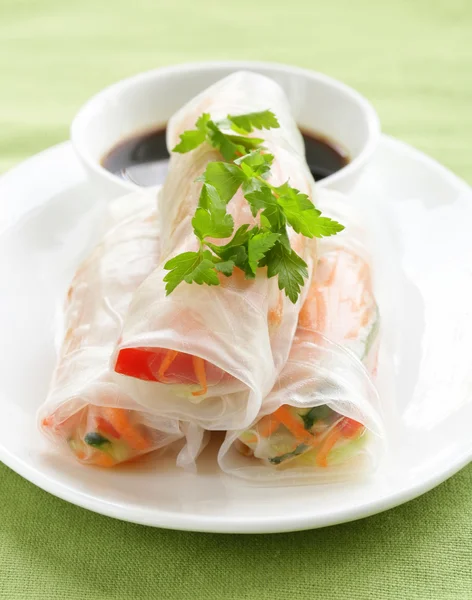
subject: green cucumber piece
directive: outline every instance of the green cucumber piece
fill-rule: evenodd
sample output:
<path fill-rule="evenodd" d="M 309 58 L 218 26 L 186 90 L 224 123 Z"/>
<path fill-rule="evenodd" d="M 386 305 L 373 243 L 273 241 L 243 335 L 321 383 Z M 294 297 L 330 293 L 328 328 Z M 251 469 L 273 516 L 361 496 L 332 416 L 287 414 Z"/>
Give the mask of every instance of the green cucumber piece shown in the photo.
<path fill-rule="evenodd" d="M 271 464 L 278 465 L 287 460 L 294 457 L 304 453 L 310 448 L 304 444 L 299 444 L 293 451 L 274 457 L 268 459 Z"/>
<path fill-rule="evenodd" d="M 355 438 L 348 440 L 344 443 L 332 449 L 328 456 L 328 463 L 332 466 L 347 462 L 365 446 L 369 436 L 364 433 Z"/>
<path fill-rule="evenodd" d="M 90 432 L 85 435 L 84 439 L 85 443 L 95 448 L 101 449 L 105 446 L 109 445 L 112 442 L 97 432 Z"/>
<path fill-rule="evenodd" d="M 367 357 L 378 335 L 380 328 L 380 315 L 379 310 L 377 304 L 375 307 L 376 312 L 373 324 L 367 336 L 365 343 L 364 351 L 361 359 L 362 363 Z"/>

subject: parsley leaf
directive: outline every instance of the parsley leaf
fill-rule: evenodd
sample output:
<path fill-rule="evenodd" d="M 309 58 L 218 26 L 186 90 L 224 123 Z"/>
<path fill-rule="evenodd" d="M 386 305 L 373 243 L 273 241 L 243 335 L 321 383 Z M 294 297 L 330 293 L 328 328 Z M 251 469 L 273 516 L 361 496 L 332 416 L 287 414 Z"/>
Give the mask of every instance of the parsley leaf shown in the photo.
<path fill-rule="evenodd" d="M 186 153 L 198 147 L 204 142 L 206 138 L 206 134 L 199 130 L 189 130 L 180 134 L 180 142 L 173 148 L 172 152 L 182 153 Z"/>
<path fill-rule="evenodd" d="M 176 256 L 165 263 L 164 268 L 169 271 L 164 278 L 164 282 L 166 282 L 166 295 L 168 295 L 183 281 L 190 283 L 194 282 L 200 285 L 204 283 L 211 285 L 219 285 L 219 280 L 214 268 L 211 252 L 207 250 L 202 252 L 186 252 Z"/>
<path fill-rule="evenodd" d="M 232 275 L 234 267 L 235 267 L 235 262 L 232 260 L 228 260 L 224 261 L 216 262 L 215 265 L 216 270 L 217 270 L 222 273 L 226 276 L 228 277 Z"/>
<path fill-rule="evenodd" d="M 253 191 L 247 192 L 245 194 L 245 199 L 249 202 L 253 216 L 256 216 L 259 210 L 263 211 L 261 216 L 273 231 L 277 231 L 285 225 L 285 217 L 282 209 L 279 205 L 269 186 L 256 180 L 259 185 L 245 186 L 244 189 L 253 189 Z"/>
<path fill-rule="evenodd" d="M 307 195 L 301 193 L 294 188 L 289 188 L 285 195 L 281 195 L 277 200 L 279 206 L 283 209 L 286 219 L 296 232 L 301 234 L 312 239 L 316 234 L 316 222 L 321 214 L 313 205 Z"/>
<path fill-rule="evenodd" d="M 264 255 L 273 245 L 280 235 L 269 232 L 263 232 L 256 226 L 249 230 L 249 225 L 245 224 L 238 229 L 231 240 L 225 245 L 219 246 L 209 243 L 206 245 L 222 260 L 227 261 L 231 261 L 244 272 L 247 278 L 253 279 L 258 266 L 257 262 L 262 259 Z"/>
<path fill-rule="evenodd" d="M 244 224 L 236 231 L 232 239 L 227 244 L 219 246 L 208 242 L 207 245 L 221 260 L 226 261 L 230 260 L 237 266 L 246 272 L 248 268 L 247 263 L 247 253 L 246 246 L 251 235 L 251 231 L 248 224 Z"/>
<path fill-rule="evenodd" d="M 233 233 L 234 223 L 232 216 L 226 213 L 221 214 L 220 212 L 210 212 L 204 208 L 198 207 L 192 221 L 192 223 L 195 233 L 200 240 L 204 240 L 206 237 L 217 238 L 227 238 Z"/>
<path fill-rule="evenodd" d="M 228 163 L 216 161 L 208 163 L 204 174 L 197 179 L 213 186 L 216 190 L 223 203 L 226 204 L 233 198 L 243 181 L 247 179 L 245 174 L 238 166 Z"/>
<path fill-rule="evenodd" d="M 334 235 L 344 230 L 345 228 L 344 226 L 336 221 L 331 219 L 328 217 L 318 216 L 316 220 L 312 226 L 313 235 L 316 237 L 326 237 Z"/>
<path fill-rule="evenodd" d="M 278 240 L 265 256 L 264 259 L 260 262 L 260 266 L 268 266 L 268 278 L 278 275 L 278 286 L 280 290 L 284 290 L 285 293 L 294 304 L 297 300 L 304 282 L 304 279 L 308 277 L 307 265 L 303 260 L 293 249 L 289 249 Z"/>
<path fill-rule="evenodd" d="M 204 133 L 206 136 L 207 132 L 207 126 L 208 122 L 212 119 L 209 113 L 204 113 L 197 119 L 196 124 L 197 129 Z"/>
<path fill-rule="evenodd" d="M 242 153 L 243 155 L 252 151 L 260 147 L 264 140 L 260 138 L 242 136 L 240 135 L 224 134 L 229 141 L 235 144 L 238 148 L 242 148 L 244 150 Z"/>
<path fill-rule="evenodd" d="M 203 183 L 198 205 L 192 223 L 196 237 L 200 240 L 200 251 L 186 252 L 171 259 L 164 266 L 169 271 L 164 278 L 168 295 L 183 281 L 219 285 L 219 272 L 229 277 L 236 267 L 240 268 L 248 279 L 254 279 L 259 267 L 267 266 L 267 277 L 278 276 L 278 286 L 295 304 L 308 273 L 306 262 L 291 248 L 287 228 L 288 224 L 298 233 L 310 238 L 334 235 L 344 228 L 339 223 L 321 215 L 307 195 L 290 186 L 287 182 L 277 188 L 268 182 L 274 157 L 263 147 L 264 139 L 247 136 L 255 130 L 279 128 L 277 117 L 269 110 L 241 115 L 231 116 L 215 122 L 207 112 L 198 117 L 194 130 L 183 132 L 174 151 L 182 153 L 189 152 L 205 142 L 220 152 L 225 161 L 208 162 L 204 173 L 196 180 Z M 234 233 L 234 219 L 227 211 L 227 205 L 241 187 L 253 215 L 259 218 L 259 225 L 244 224 Z M 228 238 L 233 237 L 226 244 L 218 245 L 207 240 L 212 238 L 221 239 Z"/>
<path fill-rule="evenodd" d="M 248 262 L 251 272 L 255 274 L 259 265 L 259 261 L 264 258 L 265 254 L 272 248 L 279 238 L 279 234 L 269 232 L 259 232 L 252 236 L 248 241 Z"/>
<path fill-rule="evenodd" d="M 223 133 L 213 121 L 209 121 L 206 125 L 207 131 L 208 142 L 221 153 L 226 161 L 231 161 L 241 155 L 246 153 L 246 148 L 239 143 L 232 141 L 229 136 Z M 237 139 L 239 136 L 233 136 Z"/>
<path fill-rule="evenodd" d="M 245 245 L 232 247 L 225 252 L 227 259 L 232 261 L 236 267 L 238 267 L 246 273 L 248 273 L 248 257 L 246 247 Z"/>
<path fill-rule="evenodd" d="M 251 177 L 260 176 L 264 177 L 270 170 L 271 165 L 274 159 L 274 156 L 268 153 L 262 153 L 261 149 L 258 148 L 234 161 L 234 163 L 240 166 L 248 178 Z"/>
<path fill-rule="evenodd" d="M 226 202 L 223 202 L 215 187 L 208 183 L 204 183 L 201 192 L 198 205 L 199 207 L 213 211 L 220 211 L 224 213 L 226 212 Z"/>
<path fill-rule="evenodd" d="M 255 129 L 264 129 L 279 128 L 280 126 L 276 117 L 270 110 L 264 110 L 266 111 L 257 112 L 236 116 L 228 115 L 227 119 L 231 124 L 232 129 L 237 132 L 250 133 Z"/>
<path fill-rule="evenodd" d="M 277 200 L 278 204 L 282 207 L 286 219 L 295 231 L 309 238 L 328 236 L 335 234 L 343 230 L 345 228 L 335 221 L 321 216 L 321 212 L 317 210 L 307 195 L 302 193 L 286 184 L 275 189 L 280 196 Z"/>
<path fill-rule="evenodd" d="M 180 153 L 186 153 L 191 151 L 199 146 L 206 140 L 207 134 L 206 126 L 211 117 L 208 113 L 203 113 L 198 119 L 196 123 L 197 130 L 188 130 L 179 135 L 181 142 L 175 146 L 172 151 Z"/>
<path fill-rule="evenodd" d="M 223 258 L 228 256 L 228 252 L 232 251 L 236 248 L 243 246 L 248 240 L 251 234 L 249 230 L 249 224 L 244 224 L 238 228 L 233 237 L 227 244 L 219 246 L 212 244 L 208 244 L 215 253 L 219 256 Z"/>

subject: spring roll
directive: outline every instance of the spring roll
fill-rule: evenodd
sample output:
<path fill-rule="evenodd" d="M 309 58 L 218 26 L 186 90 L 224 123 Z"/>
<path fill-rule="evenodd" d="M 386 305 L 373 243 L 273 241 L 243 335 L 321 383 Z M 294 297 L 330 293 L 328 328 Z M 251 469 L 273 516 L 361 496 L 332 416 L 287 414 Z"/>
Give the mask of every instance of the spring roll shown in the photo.
<path fill-rule="evenodd" d="M 325 481 L 354 477 L 373 470 L 378 450 L 376 440 L 384 435 L 378 397 L 373 381 L 376 369 L 379 341 L 379 314 L 372 288 L 371 271 L 367 252 L 362 241 L 364 237 L 348 205 L 349 200 L 330 193 L 323 193 L 323 212 L 341 219 L 347 229 L 335 238 L 323 239 L 319 245 L 319 257 L 315 275 L 300 314 L 297 331 L 288 361 L 276 385 L 265 401 L 258 417 L 246 431 L 229 433 L 219 452 L 219 464 L 224 471 L 240 477 L 260 481 L 277 482 L 291 479 Z"/>
<path fill-rule="evenodd" d="M 164 263 L 177 254 L 199 249 L 192 227 L 192 219 L 198 204 L 202 184 L 195 181 L 210 162 L 222 159 L 221 155 L 206 144 L 186 154 L 172 154 L 168 176 L 159 198 L 163 225 L 161 263 L 137 290 L 124 323 L 123 335 L 115 354 L 115 371 L 122 376 L 121 385 L 140 402 L 170 417 L 194 422 L 207 429 L 236 429 L 249 425 L 259 412 L 262 400 L 272 388 L 287 359 L 304 296 L 309 285 L 309 278 L 296 304 L 292 303 L 279 288 L 277 278 L 267 278 L 266 268 L 259 270 L 254 280 L 245 280 L 242 271 L 236 270 L 230 278 L 221 276 L 219 286 L 181 284 L 166 297 Z M 264 145 L 274 157 L 269 183 L 280 185 L 289 180 L 291 185 L 314 199 L 314 182 L 305 160 L 303 142 L 282 89 L 272 80 L 254 73 L 240 72 L 226 78 L 206 90 L 172 117 L 168 126 L 168 151 L 175 147 L 182 132 L 192 127 L 204 111 L 217 120 L 229 114 L 240 114 L 271 109 L 279 120 L 280 128 L 264 131 Z M 228 205 L 228 211 L 234 219 L 236 231 L 240 224 L 256 222 L 240 189 Z M 310 275 L 316 249 L 315 243 L 290 229 L 291 246 L 307 262 Z"/>
<path fill-rule="evenodd" d="M 65 335 L 48 397 L 39 410 L 38 419 L 40 430 L 58 446 L 72 452 L 79 461 L 85 464 L 111 467 L 167 445 L 184 436 L 178 421 L 160 417 L 150 410 L 138 405 L 114 380 L 114 373 L 110 366 L 111 353 L 121 331 L 122 320 L 134 291 L 156 266 L 159 254 L 158 220 L 154 195 L 143 196 L 135 194 L 113 202 L 110 207 L 111 226 L 102 241 L 78 269 L 68 292 L 64 315 Z"/>

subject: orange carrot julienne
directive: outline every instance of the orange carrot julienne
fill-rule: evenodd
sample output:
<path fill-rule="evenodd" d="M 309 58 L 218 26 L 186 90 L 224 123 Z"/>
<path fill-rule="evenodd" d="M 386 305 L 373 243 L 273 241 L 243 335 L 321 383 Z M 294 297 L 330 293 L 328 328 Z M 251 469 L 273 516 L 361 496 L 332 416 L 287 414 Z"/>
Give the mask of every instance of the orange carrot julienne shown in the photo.
<path fill-rule="evenodd" d="M 299 326 L 305 328 L 319 330 L 324 330 L 326 323 L 326 315 L 327 313 L 326 302 L 322 292 L 317 286 L 316 284 L 312 284 L 308 292 L 307 299 L 303 305 L 299 315 Z"/>
<path fill-rule="evenodd" d="M 268 315 L 268 322 L 270 327 L 275 327 L 279 325 L 282 319 L 283 315 L 284 301 L 282 293 L 279 293 L 277 304 L 275 307 L 270 309 Z"/>
<path fill-rule="evenodd" d="M 257 430 L 259 434 L 263 437 L 268 437 L 278 429 L 280 425 L 280 421 L 273 417 L 273 415 L 267 415 L 260 420 L 257 424 Z"/>
<path fill-rule="evenodd" d="M 317 314 L 316 315 L 316 323 L 315 328 L 321 331 L 325 330 L 326 325 L 326 321 L 327 311 L 326 302 L 324 297 L 320 290 L 315 290 L 314 295 L 316 299 Z"/>
<path fill-rule="evenodd" d="M 208 389 L 205 369 L 205 360 L 199 357 L 192 356 L 192 360 L 195 373 L 197 379 L 202 389 L 192 392 L 192 396 L 200 396 L 206 394 Z"/>
<path fill-rule="evenodd" d="M 314 445 L 315 441 L 314 437 L 307 431 L 302 423 L 295 417 L 291 414 L 286 405 L 282 405 L 271 415 L 287 428 L 298 441 L 306 443 L 310 445 Z"/>
<path fill-rule="evenodd" d="M 336 274 L 338 266 L 339 261 L 339 257 L 338 256 L 334 264 L 331 269 L 331 271 L 327 279 L 324 283 L 324 287 L 329 287 L 333 284 Z"/>
<path fill-rule="evenodd" d="M 91 462 L 95 465 L 97 466 L 106 467 L 112 467 L 116 464 L 115 463 L 114 459 L 108 455 L 104 453 L 97 453 L 93 458 Z"/>
<path fill-rule="evenodd" d="M 249 437 L 246 437 L 244 443 L 247 444 L 253 444 L 257 443 L 258 439 L 257 435 L 255 434 L 254 434 Z"/>
<path fill-rule="evenodd" d="M 47 427 L 48 428 L 52 427 L 54 420 L 53 415 L 49 415 L 49 416 L 44 418 L 42 421 L 42 423 L 43 427 Z"/>
<path fill-rule="evenodd" d="M 157 377 L 160 382 L 167 383 L 169 380 L 165 376 L 165 374 L 179 353 L 178 351 L 174 350 L 168 350 L 166 353 L 158 371 Z"/>
<path fill-rule="evenodd" d="M 344 437 L 348 438 L 352 438 L 356 436 L 364 426 L 359 422 L 347 417 L 345 417 L 340 425 L 341 430 Z"/>
<path fill-rule="evenodd" d="M 143 451 L 148 449 L 150 445 L 148 441 L 137 431 L 129 421 L 126 409 L 105 407 L 103 410 L 106 418 L 112 426 L 129 445 L 133 449 L 139 451 Z"/>
<path fill-rule="evenodd" d="M 317 465 L 321 467 L 327 467 L 328 463 L 327 461 L 329 453 L 341 437 L 343 437 L 342 428 L 342 421 L 333 427 L 326 437 L 323 441 L 321 446 L 318 451 L 315 460 Z"/>
<path fill-rule="evenodd" d="M 97 416 L 96 419 L 97 428 L 105 434 L 118 439 L 121 437 L 120 433 L 106 420 L 102 416 Z"/>

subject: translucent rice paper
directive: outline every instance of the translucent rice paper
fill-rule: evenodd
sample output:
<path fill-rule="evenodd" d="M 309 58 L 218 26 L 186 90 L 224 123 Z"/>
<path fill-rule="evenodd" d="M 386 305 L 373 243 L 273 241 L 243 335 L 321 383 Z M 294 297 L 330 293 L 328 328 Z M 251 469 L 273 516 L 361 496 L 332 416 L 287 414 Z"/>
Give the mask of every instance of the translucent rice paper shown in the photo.
<path fill-rule="evenodd" d="M 225 472 L 254 481 L 278 483 L 289 480 L 312 481 L 345 480 L 373 470 L 379 453 L 384 432 L 378 395 L 372 380 L 376 367 L 379 337 L 379 316 L 373 292 L 367 251 L 363 243 L 362 229 L 356 221 L 346 199 L 334 193 L 324 193 L 318 204 L 323 212 L 346 226 L 345 232 L 320 242 L 317 271 L 301 313 L 297 331 L 287 364 L 272 391 L 265 400 L 261 411 L 254 423 L 244 431 L 228 433 L 219 453 L 219 464 Z"/>
<path fill-rule="evenodd" d="M 116 384 L 110 364 L 110 357 L 121 330 L 122 318 L 128 307 L 133 292 L 157 264 L 159 251 L 158 222 L 155 195 L 132 194 L 110 204 L 110 228 L 101 242 L 79 268 L 69 289 L 65 308 L 64 325 L 65 335 L 48 397 L 39 410 L 38 419 L 40 430 L 60 447 L 70 449 L 82 463 L 104 466 L 111 466 L 165 446 L 183 436 L 178 421 L 157 416 L 153 411 L 144 409 Z"/>
<path fill-rule="evenodd" d="M 204 172 L 208 162 L 222 158 L 206 144 L 189 153 L 172 155 L 168 177 L 159 197 L 163 225 L 161 264 L 141 286 L 136 293 L 125 321 L 122 339 L 115 356 L 119 359 L 115 367 L 118 372 L 130 374 L 121 368 L 120 358 L 131 349 L 151 351 L 144 368 L 134 377 L 120 376 L 121 385 L 142 404 L 170 417 L 191 421 L 207 429 L 237 429 L 249 425 L 259 412 L 263 398 L 269 393 L 287 359 L 307 285 L 295 306 L 278 288 L 277 278 L 267 279 L 265 269 L 251 282 L 236 274 L 229 278 L 222 277 L 219 287 L 183 283 L 166 297 L 163 265 L 170 258 L 181 252 L 197 250 L 197 244 L 191 223 L 199 198 L 201 186 L 195 179 Z M 278 185 L 286 181 L 314 199 L 314 182 L 305 160 L 302 137 L 291 115 L 287 100 L 282 90 L 274 81 L 254 73 L 239 72 L 224 79 L 205 91 L 179 111 L 170 121 L 168 127 L 168 146 L 171 151 L 183 130 L 193 128 L 198 117 L 204 112 L 209 112 L 213 118 L 271 109 L 279 120 L 281 128 L 255 133 L 266 140 L 265 145 L 275 157 L 271 183 Z M 163 383 L 154 359 L 161 352 L 159 360 L 163 362 L 162 349 L 177 351 L 182 356 L 203 358 L 209 390 L 203 395 L 195 377 L 170 369 L 165 373 L 169 383 Z M 241 224 L 254 222 L 247 203 L 239 191 L 228 206 L 237 227 Z M 310 273 L 316 249 L 314 242 L 292 232 L 291 244 L 308 264 Z"/>

